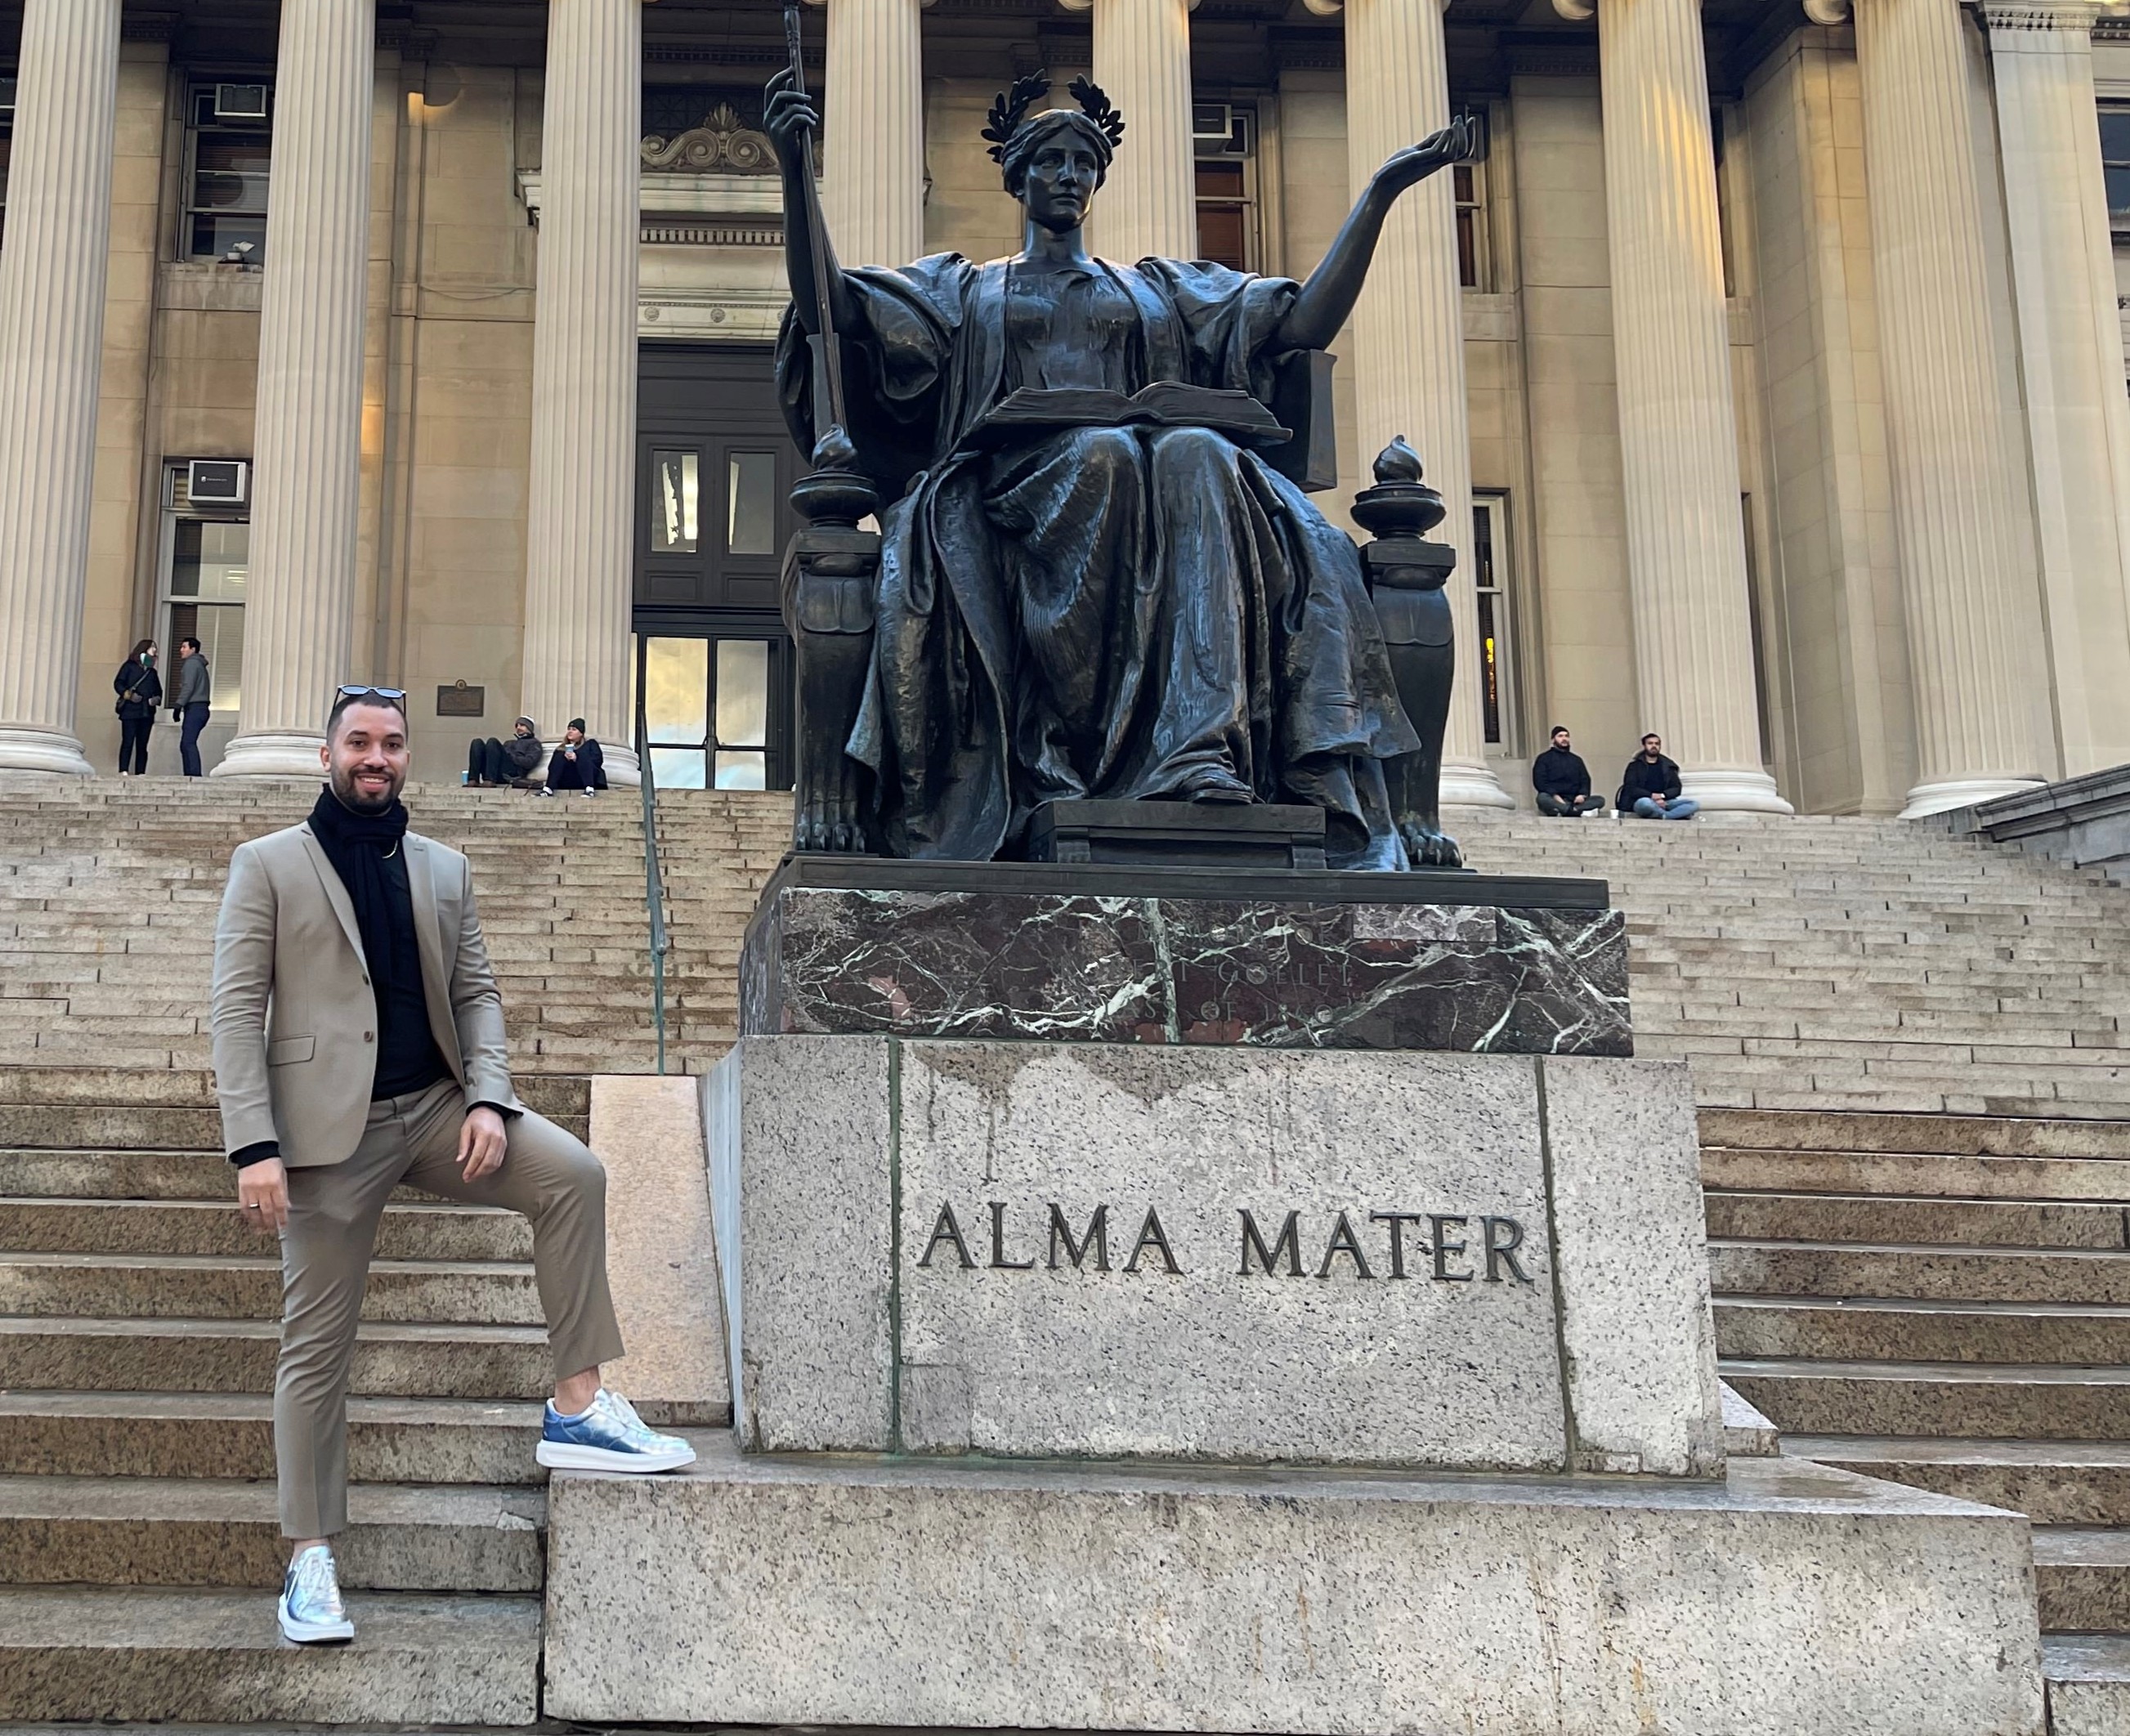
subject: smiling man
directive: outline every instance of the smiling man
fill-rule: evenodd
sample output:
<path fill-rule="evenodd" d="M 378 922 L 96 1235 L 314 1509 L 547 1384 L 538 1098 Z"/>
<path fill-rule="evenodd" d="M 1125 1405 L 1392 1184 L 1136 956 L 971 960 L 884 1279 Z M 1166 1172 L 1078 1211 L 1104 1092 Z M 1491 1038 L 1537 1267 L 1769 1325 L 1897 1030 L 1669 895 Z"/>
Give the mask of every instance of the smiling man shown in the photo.
<path fill-rule="evenodd" d="M 693 1462 L 685 1442 L 647 1430 L 625 1400 L 602 1387 L 599 1365 L 623 1353 L 605 1270 L 604 1171 L 584 1143 L 520 1104 L 510 1082 L 502 1006 L 478 919 L 466 857 L 411 831 L 400 795 L 410 763 L 404 694 L 394 689 L 346 686 L 333 703 L 320 756 L 329 780 L 305 823 L 241 845 L 234 854 L 217 925 L 213 987 L 213 1052 L 225 1137 L 246 1221 L 281 1238 L 284 1317 L 273 1409 L 282 1530 L 294 1545 L 278 1611 L 282 1633 L 298 1643 L 351 1639 L 330 1539 L 346 1525 L 346 1389 L 372 1247 L 388 1195 L 402 1182 L 464 1204 L 507 1208 L 527 1216 L 557 1379 L 536 1456 L 547 1466 L 653 1473 Z"/>

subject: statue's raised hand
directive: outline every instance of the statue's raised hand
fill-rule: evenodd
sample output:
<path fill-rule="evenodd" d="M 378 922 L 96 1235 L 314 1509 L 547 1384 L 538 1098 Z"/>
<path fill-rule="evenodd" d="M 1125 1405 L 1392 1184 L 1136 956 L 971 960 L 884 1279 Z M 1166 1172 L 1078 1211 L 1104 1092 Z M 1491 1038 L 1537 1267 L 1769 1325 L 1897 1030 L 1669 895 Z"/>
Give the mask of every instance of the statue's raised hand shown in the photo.
<path fill-rule="evenodd" d="M 780 163 L 788 173 L 793 173 L 801 160 L 802 141 L 821 124 L 811 97 L 794 88 L 794 75 L 788 67 L 776 73 L 766 83 L 763 130 L 774 145 Z"/>
<path fill-rule="evenodd" d="M 1468 158 L 1477 145 L 1476 126 L 1468 117 L 1460 115 L 1418 143 L 1392 155 L 1373 177 L 1373 190 L 1392 199 L 1443 168 Z"/>

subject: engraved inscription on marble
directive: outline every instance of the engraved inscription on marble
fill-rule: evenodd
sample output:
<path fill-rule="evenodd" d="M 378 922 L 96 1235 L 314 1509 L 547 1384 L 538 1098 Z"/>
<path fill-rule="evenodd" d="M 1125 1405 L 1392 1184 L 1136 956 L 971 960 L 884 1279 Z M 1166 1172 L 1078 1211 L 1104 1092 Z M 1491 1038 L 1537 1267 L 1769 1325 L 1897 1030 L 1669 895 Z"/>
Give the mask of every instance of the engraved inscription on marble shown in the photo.
<path fill-rule="evenodd" d="M 1326 1225 L 1305 1224 L 1301 1209 L 1269 1214 L 1262 1224 L 1252 1209 L 1239 1208 L 1239 1276 L 1306 1276 L 1305 1247 L 1322 1252 L 1311 1263 L 1317 1280 L 1343 1276 L 1363 1281 L 1425 1278 L 1438 1282 L 1535 1282 L 1524 1263 L 1532 1257 L 1522 1221 L 1510 1214 L 1338 1209 Z M 915 1266 L 919 1269 L 1024 1271 L 1139 1273 L 1186 1274 L 1176 1247 L 1155 1205 L 1121 1209 L 1114 1219 L 1107 1200 L 1093 1206 L 1076 1233 L 1073 1215 L 1057 1201 L 1018 1208 L 992 1199 L 967 1216 L 984 1232 L 968 1234 L 953 1201 L 943 1201 Z M 1123 1226 L 1136 1217 L 1139 1227 L 1127 1245 L 1119 1242 L 1120 1264 L 1111 1263 L 1111 1225 Z M 1187 1247 L 1203 1270 L 1215 1263 Z M 1013 1257 L 1024 1246 L 1029 1258 Z"/>

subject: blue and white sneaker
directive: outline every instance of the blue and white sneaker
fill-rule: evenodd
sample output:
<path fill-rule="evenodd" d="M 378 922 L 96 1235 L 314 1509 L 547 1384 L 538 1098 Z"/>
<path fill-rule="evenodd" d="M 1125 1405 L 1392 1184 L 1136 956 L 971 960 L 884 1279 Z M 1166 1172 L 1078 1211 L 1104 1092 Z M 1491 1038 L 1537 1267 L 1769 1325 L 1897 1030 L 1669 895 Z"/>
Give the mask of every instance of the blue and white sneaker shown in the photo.
<path fill-rule="evenodd" d="M 356 1630 L 346 1611 L 337 1583 L 336 1563 L 330 1548 L 316 1544 L 301 1552 L 289 1565 L 276 1610 L 280 1630 L 286 1639 L 299 1644 L 348 1642 L 353 1639 Z"/>
<path fill-rule="evenodd" d="M 649 1474 L 681 1468 L 695 1462 L 696 1452 L 683 1438 L 652 1432 L 623 1396 L 601 1388 L 586 1411 L 575 1417 L 561 1414 L 551 1399 L 545 1408 L 542 1437 L 535 1451 L 537 1462 L 547 1467 L 614 1471 L 627 1474 Z"/>

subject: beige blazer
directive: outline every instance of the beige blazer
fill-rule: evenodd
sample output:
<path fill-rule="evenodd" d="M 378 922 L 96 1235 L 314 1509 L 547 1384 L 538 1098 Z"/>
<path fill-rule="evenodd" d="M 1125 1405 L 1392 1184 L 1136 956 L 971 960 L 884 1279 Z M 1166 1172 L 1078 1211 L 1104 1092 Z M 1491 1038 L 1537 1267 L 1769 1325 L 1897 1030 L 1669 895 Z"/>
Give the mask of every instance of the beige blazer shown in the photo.
<path fill-rule="evenodd" d="M 351 1156 L 365 1131 L 378 1055 L 375 1004 L 351 899 L 307 823 L 244 843 L 234 852 L 218 920 L 213 984 L 213 1047 L 227 1152 L 276 1139 L 289 1167 L 335 1165 Z M 501 1000 L 478 919 L 469 864 L 463 854 L 410 832 L 404 840 L 431 1032 L 468 1100 L 520 1109 L 510 1079 Z"/>

